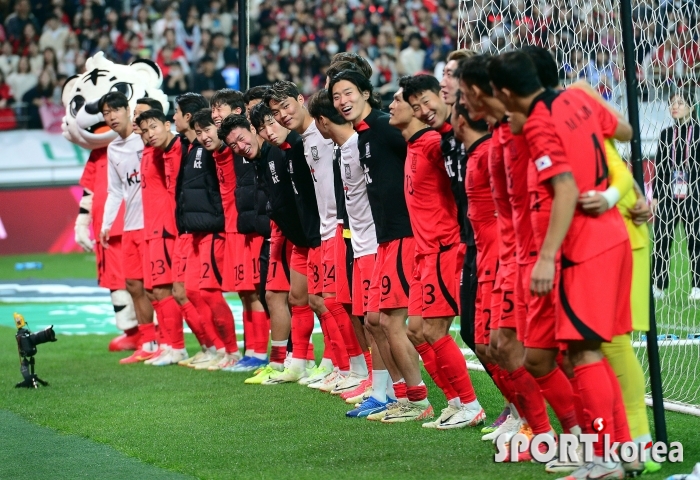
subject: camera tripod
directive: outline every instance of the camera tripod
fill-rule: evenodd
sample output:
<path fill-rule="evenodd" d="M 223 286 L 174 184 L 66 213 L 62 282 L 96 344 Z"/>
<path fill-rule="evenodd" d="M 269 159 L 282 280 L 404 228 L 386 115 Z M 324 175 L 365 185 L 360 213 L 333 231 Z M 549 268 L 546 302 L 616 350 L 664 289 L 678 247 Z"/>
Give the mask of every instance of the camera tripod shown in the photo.
<path fill-rule="evenodd" d="M 37 389 L 40 385 L 45 386 L 49 386 L 48 382 L 41 379 L 35 374 L 35 360 L 33 356 L 29 357 L 23 356 L 21 358 L 20 370 L 24 378 L 24 381 L 20 382 L 15 385 L 15 388 L 32 388 Z"/>

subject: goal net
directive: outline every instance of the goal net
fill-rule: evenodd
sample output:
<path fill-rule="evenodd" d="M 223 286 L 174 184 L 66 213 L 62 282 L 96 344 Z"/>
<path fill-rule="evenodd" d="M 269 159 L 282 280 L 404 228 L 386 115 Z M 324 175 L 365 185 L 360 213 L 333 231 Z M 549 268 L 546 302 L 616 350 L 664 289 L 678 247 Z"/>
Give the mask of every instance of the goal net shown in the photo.
<path fill-rule="evenodd" d="M 647 199 L 658 198 L 658 205 L 651 229 L 654 235 L 652 281 L 657 287 L 656 314 L 665 405 L 668 409 L 700 415 L 700 198 L 700 125 L 696 119 L 698 111 L 697 80 L 700 73 L 700 47 L 693 34 L 700 11 L 691 3 L 662 2 L 664 7 L 652 7 L 650 2 L 633 2 L 633 19 L 640 122 Z M 459 0 L 458 47 L 493 54 L 516 49 L 526 45 L 537 45 L 548 49 L 556 59 L 563 85 L 585 78 L 604 98 L 623 111 L 627 111 L 619 2 L 607 0 L 562 0 L 555 2 L 531 0 Z M 637 354 L 645 370 L 649 393 L 646 332 L 635 332 L 633 338 Z M 629 162 L 629 146 L 619 145 L 620 152 Z M 676 122 L 671 115 L 672 111 L 683 119 Z"/>

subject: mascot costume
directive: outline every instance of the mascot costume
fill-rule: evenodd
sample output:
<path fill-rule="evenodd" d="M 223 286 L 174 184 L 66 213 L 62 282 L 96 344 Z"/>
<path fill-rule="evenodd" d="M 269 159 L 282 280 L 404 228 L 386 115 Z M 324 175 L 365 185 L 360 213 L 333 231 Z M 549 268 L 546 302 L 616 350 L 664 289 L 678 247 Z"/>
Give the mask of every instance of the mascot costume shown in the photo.
<path fill-rule="evenodd" d="M 169 103 L 166 96 L 160 88 L 163 79 L 161 69 L 151 60 L 139 59 L 128 65 L 119 65 L 105 58 L 101 51 L 86 61 L 85 73 L 69 78 L 63 88 L 62 101 L 66 109 L 62 124 L 63 136 L 71 142 L 91 151 L 80 182 L 84 190 L 75 227 L 75 240 L 85 251 L 95 251 L 99 286 L 110 289 L 115 314 L 116 326 L 125 333 L 110 341 L 109 351 L 135 350 L 138 344 L 138 326 L 132 300 L 126 289 L 122 270 L 121 237 L 123 229 L 124 205 L 122 204 L 116 220 L 110 231 L 109 249 L 105 249 L 93 239 L 99 238 L 107 193 L 107 145 L 118 136 L 105 123 L 98 106 L 99 99 L 110 91 L 119 91 L 128 98 L 131 111 L 135 109 L 137 99 L 151 97 L 161 102 L 167 115 Z"/>

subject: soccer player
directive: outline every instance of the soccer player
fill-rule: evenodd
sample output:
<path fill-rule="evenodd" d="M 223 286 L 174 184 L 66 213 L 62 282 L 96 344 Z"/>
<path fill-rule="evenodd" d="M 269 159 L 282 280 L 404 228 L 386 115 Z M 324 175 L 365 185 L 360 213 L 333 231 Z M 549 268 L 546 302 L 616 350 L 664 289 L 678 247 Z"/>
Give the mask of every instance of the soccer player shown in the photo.
<path fill-rule="evenodd" d="M 509 111 L 528 115 L 523 131 L 531 152 L 531 209 L 548 215 L 544 239 L 531 274 L 530 289 L 534 295 L 545 295 L 552 291 L 555 279 L 557 250 L 561 255 L 561 269 L 558 294 L 562 302 L 556 320 L 556 338 L 567 345 L 567 354 L 573 366 L 572 386 L 581 399 L 582 428 L 592 434 L 594 420 L 602 419 L 603 430 L 596 432 L 610 435 L 613 441 L 631 441 L 617 378 L 600 351 L 601 342 L 611 340 L 613 336 L 628 333 L 631 328 L 630 309 L 631 255 L 627 232 L 619 212 L 615 208 L 593 218 L 576 209 L 580 191 L 603 190 L 608 186 L 608 169 L 603 144 L 606 136 L 626 141 L 631 138 L 631 127 L 592 99 L 573 91 L 557 92 L 543 89 L 532 61 L 525 52 L 511 52 L 489 61 L 488 72 L 496 95 Z M 626 474 L 621 464 L 603 461 L 603 441 L 600 437 L 594 444 L 595 460 L 573 472 L 571 478 L 621 478 Z M 541 226 L 539 218 L 532 223 L 536 230 Z"/>
<path fill-rule="evenodd" d="M 192 261 L 187 260 L 186 289 L 199 289 L 202 298 L 211 309 L 215 326 L 224 344 L 224 351 L 219 351 L 211 361 L 195 364 L 194 369 L 222 370 L 232 368 L 240 358 L 236 339 L 233 315 L 222 294 L 225 242 L 224 236 L 225 220 L 214 153 L 218 150 L 215 142 L 216 132 L 209 108 L 202 108 L 192 113 L 189 109 L 206 101 L 201 95 L 194 94 L 191 104 L 185 104 L 186 110 L 180 101 L 175 120 L 180 116 L 189 123 L 189 129 L 181 140 L 185 153 L 177 180 L 176 214 L 178 229 L 192 233 Z"/>
<path fill-rule="evenodd" d="M 226 267 L 224 273 L 224 290 L 237 292 L 243 304 L 243 317 L 245 348 L 245 355 L 233 371 L 253 371 L 267 364 L 267 354 L 269 335 L 269 320 L 257 292 L 257 286 L 260 281 L 259 259 L 264 238 L 256 232 L 257 213 L 255 206 L 257 190 L 255 183 L 255 170 L 252 164 L 240 155 L 232 156 L 229 149 L 224 149 L 228 151 L 216 156 L 218 171 L 232 175 L 224 188 L 226 198 L 227 236 Z M 241 93 L 231 89 L 223 89 L 215 92 L 210 101 L 214 125 L 218 129 L 226 117 L 232 114 L 243 114 L 246 107 Z M 264 221 L 269 225 L 269 219 Z"/>
<path fill-rule="evenodd" d="M 408 338 L 405 325 L 409 306 L 409 276 L 412 272 L 415 247 L 402 187 L 403 167 L 406 160 L 406 143 L 399 131 L 389 124 L 390 116 L 380 113 L 381 102 L 375 97 L 371 84 L 364 74 L 355 68 L 340 72 L 332 78 L 329 86 L 334 106 L 346 121 L 351 122 L 358 135 L 359 160 L 362 166 L 370 207 L 374 220 L 378 246 L 377 257 L 370 282 L 366 320 L 387 371 L 378 370 L 377 362 L 373 362 L 373 393 L 357 408 L 374 410 L 366 418 L 390 423 L 433 418 L 433 408 L 427 400 L 427 390 L 422 381 L 415 349 Z M 392 401 L 388 396 L 396 398 L 397 402 Z"/>
<path fill-rule="evenodd" d="M 119 361 L 123 364 L 135 363 L 147 360 L 156 354 L 157 348 L 153 318 L 153 308 L 144 290 L 143 253 L 143 228 L 144 224 L 140 172 L 143 143 L 141 137 L 133 131 L 130 108 L 126 97 L 121 92 L 110 92 L 100 99 L 98 106 L 107 124 L 119 135 L 108 147 L 108 196 L 105 205 L 100 241 L 104 249 L 109 248 L 110 229 L 115 220 L 123 199 L 125 203 L 124 222 L 124 233 L 122 237 L 123 268 L 127 288 L 132 298 L 139 324 L 140 342 L 139 348 L 130 356 Z"/>
<path fill-rule="evenodd" d="M 302 136 L 304 155 L 311 176 L 320 222 L 321 248 L 311 248 L 308 253 L 308 292 L 309 304 L 319 317 L 327 349 L 332 354 L 336 369 L 321 382 L 309 385 L 323 391 L 330 392 L 350 374 L 350 360 L 345 344 L 345 339 L 355 335 L 351 320 L 344 308 L 336 299 L 335 243 L 334 239 L 337 228 L 336 206 L 333 179 L 333 142 L 322 137 L 304 104 L 304 98 L 292 82 L 283 81 L 275 83 L 266 93 L 265 99 L 275 118 L 280 124 Z M 364 357 L 361 353 L 355 357 L 356 362 L 365 362 Z"/>
<path fill-rule="evenodd" d="M 246 116 L 250 118 L 250 113 L 253 107 L 260 103 L 262 103 L 264 98 L 265 93 L 270 87 L 268 84 L 263 86 L 258 86 L 249 88 L 243 95 L 243 101 L 245 105 L 246 109 Z"/>

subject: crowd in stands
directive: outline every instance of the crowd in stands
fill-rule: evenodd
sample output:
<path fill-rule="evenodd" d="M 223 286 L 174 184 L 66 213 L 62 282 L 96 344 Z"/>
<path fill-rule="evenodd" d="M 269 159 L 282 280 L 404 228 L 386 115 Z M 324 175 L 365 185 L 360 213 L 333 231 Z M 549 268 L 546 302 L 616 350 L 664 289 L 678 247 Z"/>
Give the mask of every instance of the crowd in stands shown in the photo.
<path fill-rule="evenodd" d="M 222 87 L 239 89 L 237 4 L 235 0 L 132 1 L 100 0 L 17 0 L 0 3 L 0 113 L 0 130 L 16 125 L 11 105 L 21 118 L 20 127 L 41 128 L 40 107 L 60 103 L 60 91 L 65 79 L 84 70 L 85 60 L 99 50 L 116 63 L 128 63 L 137 58 L 150 58 L 159 64 L 164 74 L 163 90 L 171 97 L 189 91 L 200 91 L 207 97 Z M 386 102 L 396 90 L 399 76 L 428 72 L 440 78 L 447 53 L 458 44 L 458 0 L 251 0 L 250 5 L 250 86 L 262 85 L 283 79 L 293 80 L 304 94 L 311 94 L 323 84 L 330 59 L 336 52 L 351 51 L 368 59 L 373 68 L 372 83 Z M 622 74 L 621 41 L 618 11 L 608 0 L 564 0 L 538 3 L 531 0 L 475 0 L 467 3 L 468 27 L 462 39 L 467 47 L 495 53 L 534 43 L 549 49 L 557 58 L 563 80 L 588 79 L 608 99 L 614 96 Z M 700 54 L 696 19 L 697 9 L 692 2 L 683 2 L 680 7 L 668 0 L 633 0 L 638 76 L 645 86 L 685 82 L 693 78 Z"/>

